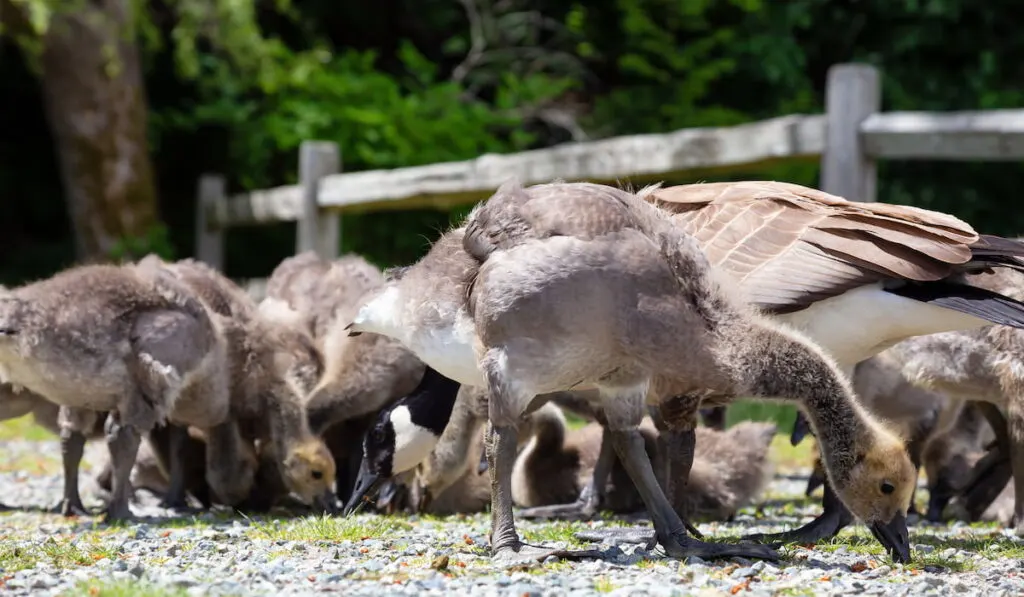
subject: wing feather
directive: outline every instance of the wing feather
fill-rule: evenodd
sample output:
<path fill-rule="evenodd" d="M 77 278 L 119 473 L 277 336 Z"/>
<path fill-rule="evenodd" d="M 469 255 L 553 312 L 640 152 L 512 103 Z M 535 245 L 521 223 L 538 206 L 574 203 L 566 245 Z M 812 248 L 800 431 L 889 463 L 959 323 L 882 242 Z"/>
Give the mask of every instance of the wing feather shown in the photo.
<path fill-rule="evenodd" d="M 973 258 L 972 246 L 980 237 L 970 225 L 950 215 L 902 205 L 851 202 L 824 192 L 794 184 L 766 181 L 747 181 L 673 186 L 653 191 L 647 198 L 673 215 L 673 221 L 697 239 L 713 264 L 723 267 L 738 279 L 752 301 L 766 308 L 778 310 L 797 309 L 864 284 L 891 278 L 919 281 L 942 279 Z"/>

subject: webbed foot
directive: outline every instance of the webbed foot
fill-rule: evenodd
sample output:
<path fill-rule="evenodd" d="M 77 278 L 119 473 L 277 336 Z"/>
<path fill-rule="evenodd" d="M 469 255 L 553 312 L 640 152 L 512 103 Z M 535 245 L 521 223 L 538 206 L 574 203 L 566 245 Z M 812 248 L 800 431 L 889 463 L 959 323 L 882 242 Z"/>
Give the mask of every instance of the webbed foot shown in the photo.
<path fill-rule="evenodd" d="M 108 504 L 103 519 L 103 524 L 109 524 L 124 521 L 132 520 L 134 517 L 127 502 L 115 502 L 113 501 Z"/>
<path fill-rule="evenodd" d="M 756 533 L 744 536 L 742 540 L 766 544 L 777 545 L 789 543 L 808 544 L 814 544 L 832 538 L 846 525 L 840 523 L 839 516 L 823 514 L 803 526 L 793 530 L 777 533 Z"/>
<path fill-rule="evenodd" d="M 542 562 L 552 556 L 561 559 L 577 560 L 586 558 L 601 559 L 605 556 L 598 550 L 575 550 L 561 549 L 529 545 L 520 543 L 516 546 L 503 547 L 495 550 L 492 555 L 492 561 L 503 564 L 513 564 L 523 561 L 532 561 Z"/>
<path fill-rule="evenodd" d="M 66 517 L 85 516 L 90 516 L 93 514 L 87 509 L 86 509 L 80 500 L 72 500 L 64 497 L 58 504 L 50 508 L 50 512 L 61 514 Z"/>
<path fill-rule="evenodd" d="M 694 556 L 707 560 L 726 559 L 736 557 L 769 560 L 778 560 L 780 556 L 771 545 L 752 543 L 740 543 L 736 544 L 704 542 L 683 534 L 671 535 L 668 540 L 659 542 L 665 549 L 668 556 L 679 559 Z"/>
<path fill-rule="evenodd" d="M 612 545 L 625 544 L 644 544 L 646 549 L 653 549 L 657 542 L 656 531 L 652 528 L 624 527 L 626 528 L 610 528 L 581 531 L 574 534 L 575 538 L 581 541 L 607 543 Z"/>
<path fill-rule="evenodd" d="M 518 512 L 519 517 L 529 519 L 587 520 L 593 517 L 599 511 L 600 503 L 599 497 L 592 491 L 588 491 L 589 485 L 580 494 L 579 498 L 574 502 L 566 504 L 559 504 L 535 507 L 523 509 Z"/>

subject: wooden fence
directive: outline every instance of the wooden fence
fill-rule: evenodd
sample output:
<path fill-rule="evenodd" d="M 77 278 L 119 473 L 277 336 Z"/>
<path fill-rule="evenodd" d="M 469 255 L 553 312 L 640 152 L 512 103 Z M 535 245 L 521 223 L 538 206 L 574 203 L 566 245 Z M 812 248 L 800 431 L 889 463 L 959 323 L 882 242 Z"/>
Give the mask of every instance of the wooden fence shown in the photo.
<path fill-rule="evenodd" d="M 305 141 L 299 151 L 299 183 L 227 197 L 223 175 L 203 175 L 198 186 L 196 257 L 224 270 L 224 230 L 229 227 L 288 221 L 298 222 L 296 252 L 314 249 L 327 258 L 334 258 L 339 250 L 341 214 L 378 210 L 432 207 L 443 209 L 484 199 L 509 178 L 516 177 L 526 186 L 551 180 L 648 183 L 680 176 L 711 176 L 725 171 L 751 168 L 783 160 L 821 158 L 821 189 L 851 200 L 875 201 L 877 159 L 910 159 L 964 161 L 1003 161 L 1024 159 L 1024 109 L 959 112 L 881 112 L 880 73 L 874 66 L 859 64 L 837 64 L 828 71 L 825 115 L 791 115 L 730 127 L 685 129 L 663 134 L 632 135 L 558 146 L 513 154 L 487 154 L 471 160 L 412 167 L 341 174 L 341 155 L 335 142 Z M 254 296 L 262 296 L 262 279 L 246 282 Z"/>

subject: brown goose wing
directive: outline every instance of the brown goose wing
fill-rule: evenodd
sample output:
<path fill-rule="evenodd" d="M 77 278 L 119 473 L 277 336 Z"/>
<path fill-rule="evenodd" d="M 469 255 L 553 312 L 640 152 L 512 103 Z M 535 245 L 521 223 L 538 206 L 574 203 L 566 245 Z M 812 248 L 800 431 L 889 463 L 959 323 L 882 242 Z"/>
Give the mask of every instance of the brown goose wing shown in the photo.
<path fill-rule="evenodd" d="M 751 300 L 765 308 L 778 311 L 796 310 L 861 285 L 892 278 L 923 282 L 941 279 L 972 258 L 971 245 L 980 239 L 971 226 L 952 216 L 908 206 L 850 202 L 827 193 L 788 183 L 754 181 L 750 182 L 684 185 L 655 190 L 646 197 L 673 215 L 673 220 L 698 240 L 711 262 L 731 272 L 742 284 Z"/>

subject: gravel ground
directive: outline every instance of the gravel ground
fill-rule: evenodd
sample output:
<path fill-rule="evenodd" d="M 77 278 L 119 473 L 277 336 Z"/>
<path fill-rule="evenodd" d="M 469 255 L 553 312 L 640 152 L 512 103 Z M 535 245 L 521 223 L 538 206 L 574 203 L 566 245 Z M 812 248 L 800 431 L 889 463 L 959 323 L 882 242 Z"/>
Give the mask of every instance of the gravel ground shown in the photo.
<path fill-rule="evenodd" d="M 915 563 L 893 566 L 863 528 L 848 529 L 828 544 L 782 549 L 783 559 L 776 563 L 739 561 L 676 561 L 637 546 L 604 546 L 605 560 L 504 567 L 492 565 L 486 555 L 488 515 L 444 518 L 356 516 L 351 518 L 245 518 L 222 512 L 178 516 L 157 507 L 154 497 L 140 491 L 135 509 L 146 521 L 108 528 L 91 519 L 67 520 L 57 515 L 16 510 L 2 515 L 0 550 L 0 592 L 12 595 L 308 595 L 326 593 L 373 596 L 439 594 L 540 596 L 570 594 L 593 597 L 598 594 L 625 595 L 921 595 L 948 594 L 988 596 L 1024 594 L 1024 543 L 993 525 L 911 526 Z M 59 451 L 56 442 L 13 441 L 3 445 L 0 500 L 14 506 L 45 507 L 57 502 L 62 485 L 57 466 Z M 778 530 L 809 520 L 818 505 L 801 497 L 805 479 L 798 475 L 776 478 L 762 507 L 744 510 L 731 524 L 700 524 L 701 530 L 712 537 Z M 625 524 L 621 521 L 542 524 L 518 522 L 528 541 L 567 545 L 573 531 L 591 526 Z M 87 506 L 99 506 L 99 494 L 90 472 L 83 475 L 83 493 Z M 106 448 L 91 443 L 86 454 L 87 464 Z"/>

